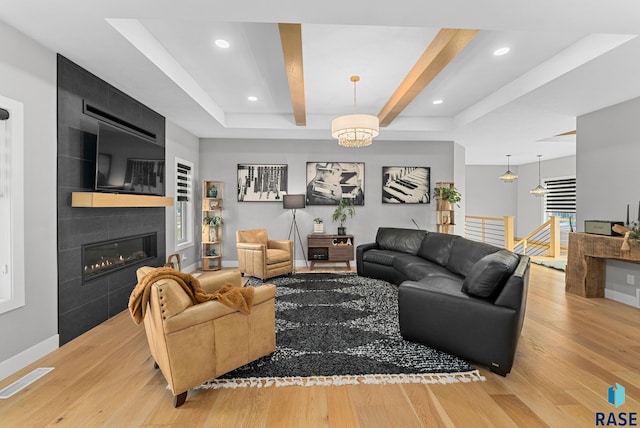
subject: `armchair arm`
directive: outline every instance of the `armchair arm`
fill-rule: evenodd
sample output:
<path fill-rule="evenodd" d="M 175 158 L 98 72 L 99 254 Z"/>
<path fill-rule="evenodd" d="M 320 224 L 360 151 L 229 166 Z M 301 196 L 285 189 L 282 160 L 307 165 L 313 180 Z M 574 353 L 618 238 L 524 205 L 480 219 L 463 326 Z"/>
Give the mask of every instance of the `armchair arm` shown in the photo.
<path fill-rule="evenodd" d="M 223 304 L 216 300 L 202 303 L 188 307 L 184 311 L 164 320 L 165 328 L 165 334 L 177 332 L 192 327 L 239 311 Z M 276 289 L 274 284 L 260 286 L 255 288 L 253 307 L 259 304 L 274 298 Z"/>
<path fill-rule="evenodd" d="M 267 248 L 278 249 L 287 251 L 292 252 L 293 245 L 293 241 L 289 240 L 268 240 Z"/>
<path fill-rule="evenodd" d="M 241 273 L 238 271 L 223 271 L 205 275 L 198 278 L 201 286 L 207 293 L 213 293 L 220 289 L 223 285 L 231 285 L 237 287 L 241 287 Z"/>
<path fill-rule="evenodd" d="M 238 242 L 236 245 L 238 249 L 248 250 L 257 251 L 262 251 L 266 248 L 264 244 L 252 243 L 248 243 Z"/>

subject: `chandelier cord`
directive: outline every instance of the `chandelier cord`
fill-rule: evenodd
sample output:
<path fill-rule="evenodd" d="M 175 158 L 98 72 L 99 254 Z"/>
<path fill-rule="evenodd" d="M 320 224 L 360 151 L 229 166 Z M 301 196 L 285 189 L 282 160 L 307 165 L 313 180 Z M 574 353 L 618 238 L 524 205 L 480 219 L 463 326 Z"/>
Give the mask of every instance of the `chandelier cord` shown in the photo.
<path fill-rule="evenodd" d="M 353 82 L 354 86 L 354 91 L 353 108 L 353 112 L 355 115 L 356 111 L 356 87 L 357 81 L 355 81 Z"/>
<path fill-rule="evenodd" d="M 538 155 L 539 163 L 539 187 L 541 184 L 541 165 L 540 167 L 541 163 L 541 155 Z"/>

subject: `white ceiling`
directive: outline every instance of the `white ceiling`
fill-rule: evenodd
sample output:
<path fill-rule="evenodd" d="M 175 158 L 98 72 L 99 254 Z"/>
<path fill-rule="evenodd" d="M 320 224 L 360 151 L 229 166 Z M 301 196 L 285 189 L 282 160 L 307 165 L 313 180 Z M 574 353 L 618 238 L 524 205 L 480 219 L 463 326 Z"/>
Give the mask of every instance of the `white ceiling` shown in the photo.
<path fill-rule="evenodd" d="M 512 154 L 511 165 L 534 162 L 538 153 L 546 159 L 575 154 L 575 138 L 552 138 L 558 134 L 575 129 L 576 116 L 640 96 L 640 3 L 635 0 L 578 0 L 523 2 L 503 0 L 438 2 L 430 0 L 327 0 L 310 5 L 290 0 L 238 0 L 231 2 L 192 0 L 111 0 L 100 5 L 84 0 L 47 1 L 0 0 L 0 19 L 44 45 L 74 61 L 199 137 L 325 139 L 331 145 L 330 124 L 332 117 L 353 112 L 353 87 L 348 77 L 356 73 L 362 77 L 357 87 L 357 112 L 377 114 L 441 28 L 480 29 L 477 36 L 377 138 L 375 144 L 391 144 L 395 140 L 412 140 L 427 145 L 429 140 L 453 140 L 466 147 L 467 164 L 505 164 L 505 154 Z M 302 30 L 307 126 L 295 126 L 277 23 L 303 23 Z M 223 51 L 212 44 L 218 37 L 230 41 L 231 47 Z M 503 57 L 492 56 L 493 50 L 505 46 L 512 50 Z M 249 94 L 259 97 L 258 102 L 247 101 Z M 442 105 L 433 105 L 433 99 L 445 100 Z"/>

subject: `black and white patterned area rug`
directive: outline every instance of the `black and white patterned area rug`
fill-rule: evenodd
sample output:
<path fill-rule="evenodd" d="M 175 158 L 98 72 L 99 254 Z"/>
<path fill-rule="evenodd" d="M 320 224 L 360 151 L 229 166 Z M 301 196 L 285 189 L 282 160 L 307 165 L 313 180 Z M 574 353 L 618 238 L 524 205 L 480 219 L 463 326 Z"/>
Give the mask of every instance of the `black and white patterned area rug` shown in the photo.
<path fill-rule="evenodd" d="M 486 379 L 466 361 L 428 347 L 403 340 L 399 332 L 397 298 L 397 291 L 387 282 L 360 277 L 354 274 L 308 273 L 274 278 L 265 282 L 276 284 L 276 352 L 270 357 L 265 357 L 203 384 L 198 388 L 225 388 L 300 385 L 324 385 L 402 383 L 447 383 L 481 381 Z M 246 285 L 261 285 L 253 277 Z"/>

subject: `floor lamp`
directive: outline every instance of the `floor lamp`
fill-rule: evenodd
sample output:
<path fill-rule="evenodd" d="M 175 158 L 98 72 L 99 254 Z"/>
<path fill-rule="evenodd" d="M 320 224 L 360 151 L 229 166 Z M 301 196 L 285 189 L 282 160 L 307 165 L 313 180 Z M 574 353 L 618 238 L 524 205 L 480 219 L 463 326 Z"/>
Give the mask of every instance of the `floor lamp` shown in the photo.
<path fill-rule="evenodd" d="M 307 259 L 296 220 L 296 209 L 305 208 L 305 194 L 294 194 L 292 195 L 283 195 L 283 208 L 292 210 L 292 220 L 288 239 L 291 239 L 291 235 L 293 231 L 293 269 L 295 274 L 296 235 L 300 244 L 306 266 L 308 267 Z"/>

